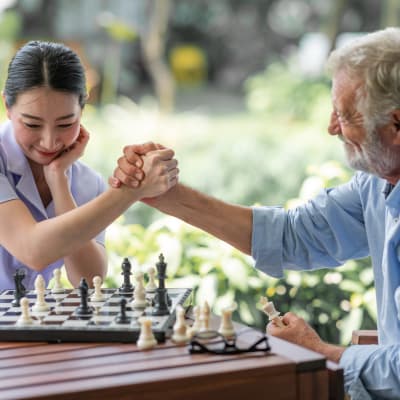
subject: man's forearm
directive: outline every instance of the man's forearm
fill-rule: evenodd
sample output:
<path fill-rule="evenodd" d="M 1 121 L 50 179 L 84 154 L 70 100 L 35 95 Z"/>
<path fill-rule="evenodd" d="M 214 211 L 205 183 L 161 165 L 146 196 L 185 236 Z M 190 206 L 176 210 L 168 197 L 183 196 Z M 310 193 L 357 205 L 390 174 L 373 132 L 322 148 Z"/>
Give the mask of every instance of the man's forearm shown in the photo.
<path fill-rule="evenodd" d="M 317 347 L 312 349 L 313 350 L 318 352 L 324 355 L 327 359 L 336 363 L 339 363 L 340 359 L 342 355 L 345 350 L 345 347 L 340 346 L 327 343 L 321 341 L 321 345 Z"/>
<path fill-rule="evenodd" d="M 251 254 L 252 218 L 252 208 L 229 204 L 201 193 L 182 184 L 178 184 L 167 193 L 156 199 L 149 199 L 147 203 L 163 212 L 178 218 L 215 236 L 247 254 Z"/>

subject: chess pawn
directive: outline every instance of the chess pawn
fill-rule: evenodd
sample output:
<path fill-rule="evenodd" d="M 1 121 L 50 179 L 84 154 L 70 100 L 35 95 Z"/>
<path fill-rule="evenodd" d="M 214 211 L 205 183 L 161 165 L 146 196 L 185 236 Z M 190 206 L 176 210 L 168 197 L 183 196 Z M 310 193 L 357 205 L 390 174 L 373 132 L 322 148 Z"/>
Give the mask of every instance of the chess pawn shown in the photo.
<path fill-rule="evenodd" d="M 210 330 L 210 311 L 211 313 L 210 307 L 207 301 L 205 301 L 200 313 L 200 325 L 201 323 L 200 331 L 206 331 Z"/>
<path fill-rule="evenodd" d="M 219 326 L 218 332 L 221 333 L 224 337 L 229 338 L 234 336 L 235 332 L 234 327 L 232 321 L 232 314 L 234 310 L 233 306 L 222 310 L 221 321 L 220 328 Z"/>
<path fill-rule="evenodd" d="M 151 265 L 148 269 L 148 274 L 149 280 L 146 286 L 146 292 L 149 293 L 153 293 L 156 291 L 157 287 L 155 280 L 156 269 L 152 266 Z"/>
<path fill-rule="evenodd" d="M 64 289 L 62 286 L 61 281 L 61 271 L 59 268 L 55 268 L 53 272 L 54 282 L 53 288 L 51 289 L 51 293 L 54 294 L 64 293 L 65 290 Z"/>
<path fill-rule="evenodd" d="M 185 310 L 181 305 L 177 305 L 176 308 L 176 321 L 173 327 L 173 334 L 171 338 L 173 342 L 177 343 L 178 344 L 184 344 L 188 342 L 189 338 L 187 334 L 187 326 L 185 320 Z"/>
<path fill-rule="evenodd" d="M 37 312 L 44 312 L 49 310 L 50 309 L 49 305 L 45 302 L 45 281 L 42 275 L 39 274 L 36 278 L 34 283 L 35 287 L 36 296 L 37 296 L 35 304 L 32 307 L 32 311 Z"/>
<path fill-rule="evenodd" d="M 141 324 L 140 333 L 137 343 L 137 347 L 141 350 L 145 350 L 150 349 L 156 346 L 157 342 L 152 331 L 152 322 L 149 318 L 142 317 L 137 321 Z"/>
<path fill-rule="evenodd" d="M 134 273 L 135 279 L 135 285 L 134 298 L 131 303 L 131 306 L 135 309 L 142 309 L 146 308 L 147 304 L 146 297 L 146 293 L 144 285 L 143 276 L 143 272 L 139 271 L 138 271 Z"/>
<path fill-rule="evenodd" d="M 20 326 L 31 325 L 33 324 L 33 320 L 30 315 L 29 310 L 29 302 L 28 298 L 24 297 L 20 299 L 21 313 L 21 314 L 16 323 L 16 325 Z"/>
<path fill-rule="evenodd" d="M 280 327 L 284 327 L 285 326 L 280 316 L 280 314 L 275 308 L 274 304 L 265 297 L 261 297 L 260 301 L 262 305 L 262 309 L 265 314 L 268 315 L 270 321 L 273 321 L 276 325 Z"/>
<path fill-rule="evenodd" d="M 102 280 L 100 276 L 96 276 L 93 278 L 93 282 L 94 292 L 90 298 L 91 301 L 94 302 L 102 302 L 104 299 L 105 298 L 101 290 Z"/>
<path fill-rule="evenodd" d="M 187 329 L 187 334 L 189 337 L 193 337 L 194 335 L 200 331 L 201 327 L 201 322 L 200 317 L 201 311 L 199 306 L 194 306 L 193 308 L 193 312 L 194 320 L 192 326 Z"/>

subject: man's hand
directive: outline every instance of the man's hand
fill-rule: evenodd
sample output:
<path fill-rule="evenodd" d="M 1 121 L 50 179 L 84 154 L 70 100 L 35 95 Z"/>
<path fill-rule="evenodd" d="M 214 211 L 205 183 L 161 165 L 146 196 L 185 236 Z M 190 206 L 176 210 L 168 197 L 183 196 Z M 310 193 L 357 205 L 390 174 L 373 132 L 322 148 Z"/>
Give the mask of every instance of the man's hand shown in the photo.
<path fill-rule="evenodd" d="M 304 319 L 299 317 L 293 313 L 289 312 L 283 316 L 282 321 L 285 326 L 280 327 L 274 322 L 269 323 L 267 327 L 267 332 L 272 335 L 307 348 L 316 351 L 320 347 L 323 342 L 316 332 Z"/>
<path fill-rule="evenodd" d="M 134 188 L 138 187 L 144 178 L 143 165 L 143 161 L 142 157 L 152 151 L 166 148 L 162 145 L 151 142 L 137 145 L 129 145 L 124 147 L 123 151 L 124 155 L 118 159 L 118 165 L 114 172 L 113 177 L 108 178 L 110 186 L 117 188 L 124 184 L 129 187 Z"/>
<path fill-rule="evenodd" d="M 267 333 L 301 346 L 322 354 L 332 361 L 339 362 L 341 356 L 345 348 L 323 342 L 317 333 L 304 319 L 299 317 L 292 312 L 288 312 L 283 316 L 282 321 L 284 325 L 282 328 L 273 322 L 270 322 L 267 327 Z"/>
<path fill-rule="evenodd" d="M 179 171 L 177 167 L 177 160 L 173 158 L 174 152 L 170 149 L 161 149 L 148 152 L 147 154 L 143 156 L 143 168 L 144 178 L 140 185 L 136 190 L 140 193 L 141 199 L 149 197 L 156 197 L 161 195 L 177 184 Z"/>

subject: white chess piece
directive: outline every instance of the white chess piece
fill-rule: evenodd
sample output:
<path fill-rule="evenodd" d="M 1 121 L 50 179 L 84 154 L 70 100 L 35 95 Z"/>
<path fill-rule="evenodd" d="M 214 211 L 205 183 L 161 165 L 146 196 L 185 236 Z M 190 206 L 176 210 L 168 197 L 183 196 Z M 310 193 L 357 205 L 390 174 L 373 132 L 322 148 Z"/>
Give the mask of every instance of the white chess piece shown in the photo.
<path fill-rule="evenodd" d="M 222 308 L 221 323 L 218 332 L 222 334 L 224 337 L 229 338 L 234 336 L 235 335 L 235 331 L 232 320 L 232 314 L 233 312 L 236 308 L 236 304 L 234 304 L 230 306 L 223 309 Z"/>
<path fill-rule="evenodd" d="M 157 342 L 152 331 L 152 323 L 151 319 L 143 317 L 142 317 L 137 321 L 139 322 L 141 327 L 140 330 L 140 334 L 137 343 L 137 347 L 141 350 L 145 350 L 150 349 L 156 346 Z"/>
<path fill-rule="evenodd" d="M 50 308 L 48 304 L 46 303 L 45 298 L 45 281 L 42 275 L 40 273 L 36 278 L 34 283 L 35 287 L 36 296 L 36 301 L 34 305 L 32 307 L 32 311 L 37 312 L 44 312 L 49 310 Z"/>
<path fill-rule="evenodd" d="M 148 269 L 147 273 L 148 273 L 149 280 L 146 286 L 146 292 L 149 293 L 154 293 L 158 287 L 157 286 L 155 282 L 155 275 L 156 271 L 155 267 L 151 266 Z"/>
<path fill-rule="evenodd" d="M 268 315 L 270 321 L 273 321 L 276 325 L 280 327 L 284 327 L 285 326 L 281 319 L 280 314 L 275 308 L 274 304 L 265 297 L 261 297 L 260 302 L 261 303 L 263 312 L 267 315 Z"/>
<path fill-rule="evenodd" d="M 93 279 L 94 292 L 93 293 L 90 298 L 91 301 L 94 302 L 102 302 L 105 298 L 101 290 L 102 282 L 102 280 L 100 276 L 95 276 Z"/>
<path fill-rule="evenodd" d="M 171 338 L 175 343 L 180 344 L 184 344 L 188 342 L 189 338 L 187 334 L 187 326 L 185 320 L 185 310 L 181 305 L 177 305 L 176 308 L 176 321 L 173 327 L 173 334 Z"/>
<path fill-rule="evenodd" d="M 64 289 L 62 286 L 61 281 L 61 271 L 59 268 L 55 268 L 53 272 L 54 282 L 53 288 L 51 289 L 51 293 L 54 294 L 64 293 L 65 290 Z"/>
<path fill-rule="evenodd" d="M 188 328 L 187 333 L 189 337 L 191 337 L 201 330 L 201 322 L 200 317 L 201 311 L 199 306 L 194 306 L 193 308 L 193 312 L 194 320 L 192 326 Z"/>
<path fill-rule="evenodd" d="M 200 317 L 201 326 L 200 331 L 206 331 L 210 330 L 210 311 L 211 313 L 210 307 L 207 301 L 205 301 L 203 307 L 201 308 Z"/>
<path fill-rule="evenodd" d="M 16 325 L 21 326 L 27 325 L 31 325 L 33 324 L 33 320 L 30 315 L 29 308 L 29 299 L 25 297 L 24 297 L 20 299 L 21 314 L 16 323 Z"/>
<path fill-rule="evenodd" d="M 134 294 L 134 298 L 130 304 L 135 309 L 142 309 L 146 308 L 147 304 L 146 297 L 146 293 L 144 285 L 143 276 L 144 278 L 143 272 L 137 270 L 134 274 L 136 284 L 135 285 Z"/>

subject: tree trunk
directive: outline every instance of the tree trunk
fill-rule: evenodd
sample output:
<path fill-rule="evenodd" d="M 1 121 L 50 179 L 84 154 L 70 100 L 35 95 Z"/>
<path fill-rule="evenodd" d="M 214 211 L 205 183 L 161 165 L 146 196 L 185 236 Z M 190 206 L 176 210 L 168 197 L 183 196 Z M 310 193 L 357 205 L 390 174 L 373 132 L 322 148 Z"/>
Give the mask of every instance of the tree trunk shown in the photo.
<path fill-rule="evenodd" d="M 142 38 L 142 47 L 146 63 L 150 74 L 154 84 L 156 94 L 159 102 L 160 110 L 164 112 L 170 112 L 174 109 L 175 87 L 173 77 L 164 59 L 165 47 L 165 37 L 168 24 L 171 5 L 170 0 L 153 0 L 149 2 L 150 18 L 149 28 Z"/>

